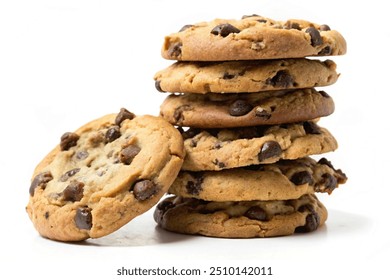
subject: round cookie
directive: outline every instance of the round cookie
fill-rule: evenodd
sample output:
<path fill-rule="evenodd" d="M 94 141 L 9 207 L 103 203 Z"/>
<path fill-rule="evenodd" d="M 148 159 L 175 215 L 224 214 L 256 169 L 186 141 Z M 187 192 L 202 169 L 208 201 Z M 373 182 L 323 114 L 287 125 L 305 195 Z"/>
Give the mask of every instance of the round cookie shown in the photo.
<path fill-rule="evenodd" d="M 178 196 L 199 199 L 209 201 L 243 201 L 260 200 L 264 201 L 273 200 L 280 200 L 297 199 L 303 195 L 318 192 L 331 194 L 338 185 L 346 182 L 347 177 L 340 169 L 336 170 L 329 161 L 323 158 L 317 162 L 313 159 L 307 157 L 295 160 L 282 160 L 272 164 L 256 165 L 246 167 L 214 171 L 196 172 L 182 171 L 171 186 L 168 192 Z"/>
<path fill-rule="evenodd" d="M 304 233 L 314 231 L 324 224 L 327 218 L 327 211 L 323 204 L 313 195 L 305 195 L 295 200 L 258 201 L 226 202 L 210 202 L 194 199 L 185 199 L 181 197 L 169 197 L 160 202 L 156 208 L 154 214 L 154 218 L 158 225 L 169 231 L 187 234 L 196 234 L 215 237 L 234 238 L 244 238 L 263 237 L 284 236 L 296 233 Z"/>
<path fill-rule="evenodd" d="M 203 130 L 190 128 L 190 129 L 182 133 L 186 152 L 186 156 L 181 170 L 194 171 L 219 170 L 259 164 L 267 164 L 276 162 L 281 159 L 296 159 L 311 155 L 324 153 L 336 150 L 337 146 L 337 140 L 324 128 L 311 121 L 301 123 L 277 125 L 227 129 L 215 129 Z"/>
<path fill-rule="evenodd" d="M 161 52 L 162 56 L 166 59 L 186 61 L 218 61 L 297 58 L 312 56 L 319 56 L 342 55 L 346 53 L 346 42 L 342 35 L 325 24 L 321 25 L 303 20 L 293 19 L 285 21 L 279 21 L 252 14 L 239 20 L 229 19 L 218 19 L 208 22 L 202 22 L 191 25 L 186 25 L 177 32 L 165 37 L 164 43 Z"/>
<path fill-rule="evenodd" d="M 137 116 L 122 108 L 119 114 L 112 114 L 102 117 L 82 126 L 74 132 L 65 133 L 61 138 L 61 142 L 39 163 L 34 172 L 30 188 L 30 198 L 26 209 L 35 227 L 41 235 L 50 239 L 65 241 L 76 241 L 104 236 L 118 229 L 134 218 L 154 206 L 167 191 L 180 170 L 184 156 L 183 140 L 179 132 L 162 118 L 150 116 Z"/>
<path fill-rule="evenodd" d="M 302 88 L 308 88 L 331 85 L 337 81 L 339 75 L 336 71 L 336 65 L 333 61 L 329 60 L 322 62 L 318 60 L 311 60 L 302 58 L 300 59 L 266 60 L 246 61 L 203 62 L 177 62 L 155 74 L 156 87 L 159 91 L 177 93 L 196 93 L 200 94 L 211 93 L 225 93 L 256 92 L 274 90 Z"/>
<path fill-rule="evenodd" d="M 222 128 L 237 127 L 291 123 L 305 121 L 329 115 L 334 112 L 335 106 L 332 98 L 325 91 L 318 91 L 313 88 L 308 89 L 302 89 L 278 91 L 269 91 L 257 93 L 223 94 L 212 93 L 203 95 L 193 94 L 169 95 L 160 106 L 160 115 L 173 124 L 181 126 L 204 128 Z"/>

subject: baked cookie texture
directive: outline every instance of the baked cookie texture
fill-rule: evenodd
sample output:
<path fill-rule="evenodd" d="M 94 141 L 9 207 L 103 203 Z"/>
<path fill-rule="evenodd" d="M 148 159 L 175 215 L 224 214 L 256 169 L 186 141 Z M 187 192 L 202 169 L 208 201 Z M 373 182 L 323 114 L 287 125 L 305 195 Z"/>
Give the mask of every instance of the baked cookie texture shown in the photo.
<path fill-rule="evenodd" d="M 37 166 L 32 177 L 30 189 L 30 197 L 26 210 L 35 227 L 41 235 L 50 239 L 65 241 L 80 241 L 90 237 L 95 238 L 106 235 L 118 229 L 137 216 L 152 208 L 167 191 L 180 170 L 185 154 L 182 137 L 176 129 L 162 118 L 150 116 L 136 116 L 123 108 L 119 114 L 110 114 L 90 122 L 81 127 L 74 132 L 65 133 L 61 138 L 60 144 L 51 151 Z"/>
<path fill-rule="evenodd" d="M 266 60 L 240 61 L 206 62 L 197 61 L 187 62 L 176 62 L 168 67 L 156 73 L 154 77 L 156 87 L 159 91 L 177 93 L 196 93 L 200 94 L 215 93 L 238 93 L 305 88 L 328 86 L 335 83 L 339 76 L 336 70 L 336 64 L 330 60 L 323 61 L 312 59 L 298 58 L 296 59 Z"/>
<path fill-rule="evenodd" d="M 184 144 L 186 152 L 186 156 L 181 170 L 195 171 L 218 170 L 233 168 L 258 164 L 267 164 L 276 162 L 282 159 L 296 159 L 316 154 L 321 154 L 332 151 L 337 150 L 337 141 L 328 130 L 319 126 L 314 121 L 287 125 L 249 127 L 245 128 L 203 130 L 193 129 L 183 132 Z"/>
<path fill-rule="evenodd" d="M 332 98 L 324 90 L 318 91 L 313 88 L 304 89 L 271 91 L 252 93 L 228 94 L 217 94 L 217 93 L 202 95 L 193 94 L 169 95 L 160 106 L 160 115 L 172 124 L 186 127 L 209 128 L 222 128 L 269 125 L 292 123 L 306 121 L 330 115 L 334 112 L 335 106 Z"/>
<path fill-rule="evenodd" d="M 209 202 L 201 200 L 184 198 L 175 196 L 166 198 L 158 204 L 154 213 L 154 219 L 161 227 L 169 231 L 187 234 L 195 234 L 214 237 L 237 238 L 269 237 L 290 235 L 296 233 L 305 233 L 317 230 L 326 220 L 328 215 L 327 210 L 323 204 L 312 194 L 302 196 L 298 199 L 286 200 L 262 201 L 241 201 Z"/>
<path fill-rule="evenodd" d="M 318 161 L 308 157 L 295 160 L 281 160 L 275 163 L 271 164 L 254 165 L 240 168 L 226 169 L 218 172 L 212 171 L 203 171 L 197 172 L 181 171 L 178 176 L 169 189 L 169 193 L 186 198 L 194 198 L 207 201 L 244 201 L 259 200 L 263 201 L 276 200 L 284 200 L 297 199 L 306 194 L 312 194 L 316 192 L 331 194 L 340 184 L 344 184 L 347 179 L 346 175 L 339 169 L 335 169 L 329 160 L 322 158 Z"/>
<path fill-rule="evenodd" d="M 166 59 L 185 61 L 219 61 L 297 58 L 312 56 L 323 56 L 342 55 L 346 53 L 347 47 L 346 41 L 338 31 L 332 29 L 326 24 L 319 24 L 303 20 L 293 19 L 285 21 L 278 21 L 256 15 L 249 15 L 239 20 L 229 19 L 216 19 L 212 21 L 186 25 L 177 32 L 166 37 L 160 54 Z"/>

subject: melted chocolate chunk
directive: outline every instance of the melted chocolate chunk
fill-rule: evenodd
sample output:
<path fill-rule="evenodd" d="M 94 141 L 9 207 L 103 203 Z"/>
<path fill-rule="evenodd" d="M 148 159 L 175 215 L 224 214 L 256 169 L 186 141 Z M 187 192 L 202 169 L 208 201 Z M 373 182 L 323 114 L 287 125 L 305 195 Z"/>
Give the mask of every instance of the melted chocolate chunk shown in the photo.
<path fill-rule="evenodd" d="M 318 55 L 325 55 L 323 56 L 327 55 L 331 55 L 332 53 L 332 48 L 329 46 L 324 47 L 319 53 L 318 51 Z"/>
<path fill-rule="evenodd" d="M 33 196 L 36 188 L 38 187 L 42 187 L 44 189 L 49 181 L 51 181 L 53 178 L 52 174 L 48 171 L 47 172 L 43 172 L 35 176 L 30 186 L 29 191 L 30 195 Z"/>
<path fill-rule="evenodd" d="M 173 202 L 164 200 L 165 201 L 160 202 L 157 206 L 157 209 L 163 212 L 165 212 L 169 209 L 174 207 L 174 203 Z"/>
<path fill-rule="evenodd" d="M 239 33 L 240 31 L 239 29 L 228 23 L 224 24 L 221 24 L 216 26 L 211 30 L 211 34 L 216 35 L 220 35 L 223 37 L 227 37 L 229 34 L 234 33 Z"/>
<path fill-rule="evenodd" d="M 328 173 L 326 173 L 322 175 L 322 178 L 320 184 L 324 185 L 328 191 L 332 192 L 337 186 L 338 183 L 336 178 L 332 175 Z"/>
<path fill-rule="evenodd" d="M 126 165 L 132 164 L 131 163 L 134 158 L 141 150 L 138 146 L 134 145 L 129 145 L 121 151 L 120 156 L 120 161 Z"/>
<path fill-rule="evenodd" d="M 250 112 L 253 108 L 253 106 L 246 101 L 244 100 L 238 99 L 230 105 L 229 110 L 229 114 L 232 116 L 241 116 L 245 115 Z"/>
<path fill-rule="evenodd" d="M 285 29 L 292 29 L 301 30 L 301 28 L 299 24 L 300 23 L 295 22 L 287 21 L 285 25 L 284 26 Z"/>
<path fill-rule="evenodd" d="M 134 195 L 136 199 L 140 201 L 144 201 L 150 198 L 155 194 L 157 193 L 159 189 L 157 185 L 153 182 L 149 180 L 143 180 L 135 183 L 132 190 Z"/>
<path fill-rule="evenodd" d="M 71 177 L 78 173 L 80 170 L 80 168 L 76 168 L 71 170 L 70 170 L 66 172 L 60 177 L 59 181 L 64 182 L 65 182 Z"/>
<path fill-rule="evenodd" d="M 305 32 L 310 34 L 311 40 L 311 44 L 313 47 L 318 46 L 323 44 L 323 41 L 319 31 L 316 28 L 312 27 L 308 27 Z"/>
<path fill-rule="evenodd" d="M 169 46 L 168 53 L 169 57 L 174 58 L 180 58 L 181 54 L 182 47 L 182 43 L 180 42 L 173 44 Z"/>
<path fill-rule="evenodd" d="M 77 141 L 79 140 L 79 135 L 78 135 L 75 133 L 69 132 L 65 132 L 61 137 L 60 147 L 61 151 L 66 151 L 70 149 L 72 147 L 77 145 Z"/>
<path fill-rule="evenodd" d="M 119 113 L 118 114 L 115 119 L 115 124 L 118 126 L 120 126 L 123 121 L 127 119 L 131 120 L 135 118 L 136 116 L 136 115 L 124 108 L 121 108 Z"/>
<path fill-rule="evenodd" d="M 202 190 L 203 177 L 203 173 L 194 173 L 196 172 L 192 173 L 193 180 L 187 182 L 186 187 L 187 193 L 191 194 L 192 195 L 199 195 L 199 194 Z"/>
<path fill-rule="evenodd" d="M 119 126 L 112 126 L 106 131 L 105 138 L 106 142 L 112 142 L 120 137 L 121 135 Z"/>
<path fill-rule="evenodd" d="M 322 24 L 319 28 L 320 31 L 329 31 L 332 29 L 326 24 Z"/>
<path fill-rule="evenodd" d="M 74 180 L 72 181 L 71 181 L 69 185 L 64 189 L 63 194 L 63 198 L 65 201 L 69 201 L 73 202 L 82 200 L 83 194 L 84 183 Z"/>
<path fill-rule="evenodd" d="M 304 122 L 303 125 L 304 129 L 307 135 L 308 134 L 321 134 L 321 130 L 319 126 L 313 122 L 311 122 L 307 121 L 309 122 Z"/>
<path fill-rule="evenodd" d="M 303 205 L 297 210 L 300 212 L 305 212 L 309 211 L 311 213 L 306 216 L 306 218 L 305 225 L 297 227 L 295 230 L 296 233 L 304 233 L 313 231 L 317 229 L 320 223 L 320 219 L 318 214 L 311 205 Z"/>
<path fill-rule="evenodd" d="M 155 83 L 155 88 L 160 92 L 164 93 L 166 91 L 162 90 L 161 85 L 161 81 L 160 80 L 156 80 Z"/>
<path fill-rule="evenodd" d="M 226 71 L 223 75 L 222 79 L 227 80 L 229 80 L 234 78 L 237 76 L 234 74 L 230 74 L 227 72 Z"/>
<path fill-rule="evenodd" d="M 201 130 L 196 128 L 191 127 L 191 128 L 187 129 L 189 130 L 184 131 L 181 133 L 184 140 L 195 137 L 195 136 L 201 132 Z"/>
<path fill-rule="evenodd" d="M 290 181 L 294 183 L 296 185 L 300 185 L 307 184 L 312 185 L 314 182 L 314 180 L 311 174 L 307 171 L 301 171 L 301 172 L 294 173 L 290 179 Z"/>
<path fill-rule="evenodd" d="M 266 80 L 266 83 L 271 85 L 274 87 L 288 88 L 293 86 L 295 81 L 294 80 L 287 70 L 280 70 L 271 78 Z"/>
<path fill-rule="evenodd" d="M 174 117 L 176 123 L 180 124 L 184 119 L 183 112 L 191 109 L 191 106 L 189 105 L 181 105 L 175 109 L 173 117 Z"/>
<path fill-rule="evenodd" d="M 250 219 L 252 219 L 262 221 L 268 221 L 267 214 L 261 207 L 257 206 L 252 206 L 254 207 L 249 208 L 244 215 L 245 216 Z"/>
<path fill-rule="evenodd" d="M 258 160 L 261 162 L 267 159 L 274 157 L 280 156 L 282 153 L 283 152 L 281 147 L 278 142 L 274 141 L 268 141 L 264 143 L 258 155 Z"/>
<path fill-rule="evenodd" d="M 331 162 L 325 158 L 322 158 L 317 162 L 322 165 L 326 165 L 334 170 L 335 170 L 335 169 Z"/>
<path fill-rule="evenodd" d="M 189 25 L 185 25 L 178 31 L 181 32 L 182 32 L 194 26 L 195 25 L 187 24 Z"/>
<path fill-rule="evenodd" d="M 75 221 L 76 226 L 80 229 L 84 229 L 88 230 L 92 228 L 92 218 L 91 209 L 87 207 L 81 207 L 76 210 Z"/>

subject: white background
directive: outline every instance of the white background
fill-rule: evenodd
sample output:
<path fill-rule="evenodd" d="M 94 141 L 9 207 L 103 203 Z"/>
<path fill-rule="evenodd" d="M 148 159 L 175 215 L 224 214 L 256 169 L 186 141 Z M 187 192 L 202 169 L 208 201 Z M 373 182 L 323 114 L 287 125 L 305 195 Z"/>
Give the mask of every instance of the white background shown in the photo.
<path fill-rule="evenodd" d="M 388 197 L 390 193 L 388 181 L 389 89 L 388 51 L 390 40 L 389 22 L 385 1 L 243 1 L 169 1 L 157 0 L 127 1 L 0 1 L 0 112 L 1 116 L 0 159 L 1 188 L 0 277 L 40 279 L 117 279 L 116 270 L 121 267 L 168 268 L 174 265 L 179 268 L 200 268 L 207 271 L 211 266 L 272 266 L 273 276 L 262 278 L 277 279 L 322 279 L 348 277 L 383 279 L 390 274 L 387 266 L 390 251 Z M 243 15 L 255 13 L 281 20 L 300 18 L 327 24 L 344 35 L 348 43 L 348 55 L 333 58 L 341 75 L 337 83 L 325 89 L 336 102 L 336 113 L 320 121 L 338 138 L 339 149 L 327 156 L 337 168 L 343 168 L 350 180 L 331 195 L 318 195 L 330 212 L 326 225 L 315 233 L 279 238 L 239 240 L 187 236 L 166 232 L 156 227 L 151 211 L 137 218 L 116 233 L 97 240 L 68 244 L 43 239 L 37 234 L 25 211 L 31 175 L 35 166 L 58 142 L 63 132 L 74 130 L 89 120 L 125 107 L 137 114 L 158 114 L 160 104 L 166 95 L 155 90 L 153 78 L 154 73 L 172 63 L 161 58 L 160 51 L 164 36 L 180 29 L 183 25 L 216 18 L 239 18 Z"/>

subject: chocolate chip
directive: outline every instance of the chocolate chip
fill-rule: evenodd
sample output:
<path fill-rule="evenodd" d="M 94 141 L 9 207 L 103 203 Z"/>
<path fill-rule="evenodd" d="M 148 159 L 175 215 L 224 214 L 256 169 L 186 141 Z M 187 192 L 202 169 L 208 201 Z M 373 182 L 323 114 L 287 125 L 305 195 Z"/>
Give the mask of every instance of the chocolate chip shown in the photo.
<path fill-rule="evenodd" d="M 279 70 L 273 77 L 266 80 L 266 83 L 273 86 L 274 87 L 280 87 L 284 88 L 291 87 L 294 85 L 294 80 L 287 70 Z"/>
<path fill-rule="evenodd" d="M 320 223 L 320 219 L 318 214 L 311 205 L 303 205 L 297 210 L 300 212 L 305 212 L 309 211 L 311 213 L 306 216 L 305 224 L 306 225 L 297 227 L 295 230 L 296 233 L 304 233 L 313 231 L 317 229 Z"/>
<path fill-rule="evenodd" d="M 294 173 L 290 179 L 291 183 L 292 182 L 296 185 L 300 185 L 307 184 L 312 185 L 314 182 L 312 175 L 307 171 L 302 171 L 300 172 Z"/>
<path fill-rule="evenodd" d="M 226 167 L 226 164 L 222 162 L 221 162 L 217 159 L 216 159 L 213 161 L 211 162 L 216 165 L 220 168 L 221 168 L 221 169 Z"/>
<path fill-rule="evenodd" d="M 332 48 L 329 46 L 324 47 L 320 52 L 319 50 L 318 55 L 325 55 L 323 56 L 327 55 L 331 55 L 332 53 Z"/>
<path fill-rule="evenodd" d="M 319 126 L 313 122 L 308 121 L 303 123 L 303 127 L 305 131 L 306 134 L 321 134 L 321 130 Z"/>
<path fill-rule="evenodd" d="M 257 206 L 252 206 L 254 207 L 249 208 L 244 215 L 245 216 L 250 219 L 252 219 L 262 221 L 268 221 L 267 214 L 261 207 Z"/>
<path fill-rule="evenodd" d="M 180 42 L 173 44 L 169 46 L 168 53 L 169 57 L 177 59 L 178 57 L 179 59 L 181 55 L 182 43 Z"/>
<path fill-rule="evenodd" d="M 254 14 L 250 15 L 243 15 L 241 19 L 243 19 L 253 17 L 260 17 L 260 15 Z"/>
<path fill-rule="evenodd" d="M 330 161 L 325 158 L 322 158 L 317 162 L 322 165 L 326 165 L 334 170 L 335 170 L 335 169 Z"/>
<path fill-rule="evenodd" d="M 261 23 L 266 23 L 268 21 L 264 19 L 258 19 L 260 20 L 256 20 Z"/>
<path fill-rule="evenodd" d="M 311 44 L 313 47 L 318 46 L 323 44 L 323 41 L 319 31 L 316 28 L 312 27 L 308 27 L 305 32 L 310 34 L 311 40 Z"/>
<path fill-rule="evenodd" d="M 66 201 L 71 201 L 73 202 L 82 200 L 83 194 L 84 183 L 74 180 L 72 181 L 71 181 L 69 185 L 64 189 L 63 194 L 63 199 Z"/>
<path fill-rule="evenodd" d="M 253 106 L 246 101 L 244 100 L 238 99 L 230 105 L 229 110 L 229 114 L 232 116 L 241 116 L 245 115 L 250 112 L 253 108 Z"/>
<path fill-rule="evenodd" d="M 155 194 L 157 193 L 159 189 L 157 185 L 153 182 L 149 180 L 143 180 L 135 183 L 133 188 L 132 190 L 134 195 L 136 199 L 140 201 L 144 201 L 150 198 Z"/>
<path fill-rule="evenodd" d="M 33 196 L 36 188 L 38 187 L 42 187 L 44 189 L 49 181 L 51 181 L 53 178 L 52 174 L 48 171 L 47 172 L 43 172 L 35 176 L 30 186 L 29 191 L 30 195 Z"/>
<path fill-rule="evenodd" d="M 195 148 L 197 145 L 198 141 L 194 139 L 191 139 L 190 143 L 190 147 Z"/>
<path fill-rule="evenodd" d="M 46 211 L 44 215 L 45 219 L 48 219 L 49 217 L 50 216 L 48 211 Z"/>
<path fill-rule="evenodd" d="M 165 212 L 169 209 L 174 207 L 174 203 L 170 201 L 163 200 L 163 201 L 158 204 L 156 208 L 161 211 L 164 212 Z"/>
<path fill-rule="evenodd" d="M 69 132 L 65 132 L 61 137 L 60 147 L 61 151 L 65 151 L 70 149 L 72 147 L 77 145 L 77 142 L 80 136 L 75 133 Z"/>
<path fill-rule="evenodd" d="M 325 91 L 321 90 L 322 91 L 318 91 L 321 95 L 322 96 L 326 98 L 330 98 L 330 97 Z"/>
<path fill-rule="evenodd" d="M 258 155 L 258 159 L 260 163 L 261 162 L 265 160 L 273 157 L 277 157 L 281 155 L 282 153 L 283 152 L 281 147 L 278 142 L 274 141 L 266 141 L 263 145 Z"/>
<path fill-rule="evenodd" d="M 192 25 L 188 24 L 190 25 L 185 25 L 177 32 L 182 32 L 194 26 L 195 25 Z"/>
<path fill-rule="evenodd" d="M 329 31 L 332 29 L 326 24 L 322 24 L 319 28 L 320 31 Z"/>
<path fill-rule="evenodd" d="M 138 146 L 134 145 L 130 145 L 121 150 L 120 157 L 120 161 L 126 165 L 132 164 L 131 163 L 134 158 L 141 150 Z"/>
<path fill-rule="evenodd" d="M 300 23 L 295 22 L 287 21 L 283 27 L 286 29 L 292 29 L 301 30 L 301 28 L 299 24 Z"/>
<path fill-rule="evenodd" d="M 255 112 L 255 116 L 266 120 L 270 119 L 271 115 L 272 117 L 271 113 L 270 113 L 263 108 L 259 106 L 257 108 L 256 106 Z"/>
<path fill-rule="evenodd" d="M 182 136 L 184 140 L 195 137 L 195 136 L 201 132 L 201 130 L 196 128 L 195 128 L 192 127 L 187 130 L 182 132 Z"/>
<path fill-rule="evenodd" d="M 179 124 L 184 120 L 183 112 L 191 109 L 191 106 L 189 105 L 181 105 L 175 109 L 174 114 L 173 116 L 176 123 Z"/>
<path fill-rule="evenodd" d="M 112 126 L 106 131 L 105 138 L 106 142 L 112 142 L 121 136 L 120 130 L 119 126 Z"/>
<path fill-rule="evenodd" d="M 337 179 L 332 175 L 328 173 L 326 173 L 322 175 L 322 178 L 319 184 L 324 185 L 328 191 L 332 192 L 337 186 Z"/>
<path fill-rule="evenodd" d="M 160 92 L 164 93 L 166 91 L 162 90 L 161 85 L 161 81 L 160 80 L 156 80 L 155 83 L 155 88 Z"/>
<path fill-rule="evenodd" d="M 188 181 L 186 185 L 186 192 L 192 195 L 199 195 L 199 194 L 202 190 L 203 177 L 203 173 L 199 172 L 201 173 L 194 173 L 192 174 L 193 180 Z"/>
<path fill-rule="evenodd" d="M 80 151 L 76 153 L 76 157 L 78 160 L 82 160 L 88 157 L 89 155 L 90 154 L 86 151 Z"/>
<path fill-rule="evenodd" d="M 217 142 L 213 145 L 213 149 L 219 149 L 223 147 L 223 143 L 220 141 Z"/>
<path fill-rule="evenodd" d="M 234 74 L 230 74 L 227 72 L 224 73 L 222 78 L 225 80 L 229 80 L 234 78 L 237 76 Z"/>
<path fill-rule="evenodd" d="M 59 181 L 64 182 L 66 182 L 69 178 L 73 176 L 80 171 L 80 168 L 76 168 L 71 170 L 70 170 L 66 172 L 60 177 Z"/>
<path fill-rule="evenodd" d="M 92 228 L 92 218 L 91 209 L 87 207 L 79 207 L 76 211 L 75 219 L 75 223 L 78 228 L 80 229 L 84 229 L 88 230 Z"/>
<path fill-rule="evenodd" d="M 137 116 L 126 109 L 125 108 L 121 108 L 120 111 L 116 117 L 115 122 L 116 125 L 119 126 L 120 126 L 123 121 L 127 119 L 131 120 L 135 118 Z"/>
<path fill-rule="evenodd" d="M 240 31 L 239 29 L 228 23 L 224 24 L 221 24 L 216 26 L 211 30 L 211 34 L 216 35 L 220 35 L 223 37 L 227 37 L 229 34 L 234 33 L 239 33 Z"/>

